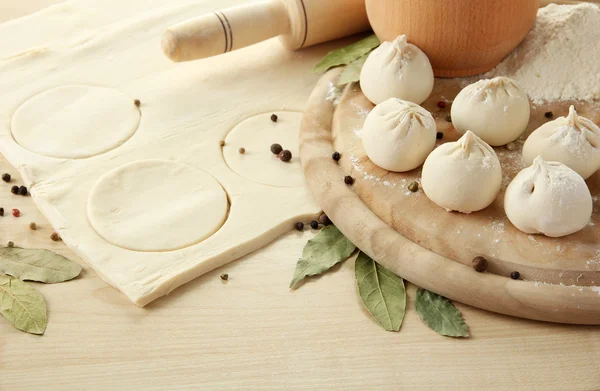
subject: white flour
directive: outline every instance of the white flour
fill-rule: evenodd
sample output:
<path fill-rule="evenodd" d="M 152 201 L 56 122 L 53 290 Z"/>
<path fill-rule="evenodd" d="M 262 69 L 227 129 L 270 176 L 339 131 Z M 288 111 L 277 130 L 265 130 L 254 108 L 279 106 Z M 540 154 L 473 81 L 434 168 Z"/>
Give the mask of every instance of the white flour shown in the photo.
<path fill-rule="evenodd" d="M 553 100 L 594 100 L 600 98 L 600 7 L 589 2 L 576 5 L 561 5 L 551 4 L 539 10 L 535 24 L 522 43 L 494 69 L 482 76 L 489 78 L 497 76 L 505 76 L 513 79 L 527 92 L 536 105 Z"/>

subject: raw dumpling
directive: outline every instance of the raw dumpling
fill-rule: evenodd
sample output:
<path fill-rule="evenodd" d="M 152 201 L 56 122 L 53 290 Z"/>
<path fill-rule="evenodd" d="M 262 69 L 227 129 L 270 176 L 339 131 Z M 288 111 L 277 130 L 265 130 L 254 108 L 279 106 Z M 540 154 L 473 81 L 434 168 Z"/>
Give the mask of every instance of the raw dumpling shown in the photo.
<path fill-rule="evenodd" d="M 502 179 L 501 165 L 497 156 L 493 149 L 473 133 L 468 131 L 456 142 L 451 142 L 443 144 L 432 152 L 424 163 L 422 175 L 422 187 L 426 195 L 437 205 L 450 211 L 469 213 L 484 209 L 494 201 L 501 187 Z"/>
<path fill-rule="evenodd" d="M 532 166 L 523 170 L 515 177 L 506 190 L 504 202 L 505 211 L 512 224 L 520 230 L 526 233 L 533 234 L 541 233 L 550 237 L 559 237 L 575 233 L 587 225 L 592 215 L 593 205 L 591 194 L 583 178 L 564 164 L 557 162 L 547 162 L 541 157 L 536 157 Z"/>
<path fill-rule="evenodd" d="M 362 136 L 363 143 L 366 153 L 373 162 L 386 170 L 398 172 L 410 171 L 420 166 L 435 147 L 436 137 L 436 126 L 435 121 L 429 112 L 416 104 L 395 98 L 391 98 L 375 107 L 368 116 L 363 127 Z"/>
<path fill-rule="evenodd" d="M 579 116 L 572 105 L 567 116 L 558 118 L 541 126 L 530 135 L 523 146 L 523 161 L 528 167 L 537 156 L 542 156 L 545 160 L 561 162 L 580 174 L 585 180 L 600 168 L 600 128 L 589 119 Z"/>
<path fill-rule="evenodd" d="M 366 97 L 375 104 L 379 104 L 391 98 L 398 98 L 419 104 L 426 100 L 432 91 L 434 82 L 434 74 L 428 58 L 418 47 L 408 43 L 406 35 L 401 35 L 393 42 L 384 42 L 369 55 L 361 71 L 360 80 L 361 89 Z"/>
<path fill-rule="evenodd" d="M 530 107 L 527 94 L 511 80 L 505 77 L 498 77 L 491 79 L 481 80 L 466 87 L 459 93 L 452 104 L 451 115 L 453 125 L 460 132 L 470 130 L 491 146 L 502 146 L 517 139 L 526 130 L 530 117 Z"/>

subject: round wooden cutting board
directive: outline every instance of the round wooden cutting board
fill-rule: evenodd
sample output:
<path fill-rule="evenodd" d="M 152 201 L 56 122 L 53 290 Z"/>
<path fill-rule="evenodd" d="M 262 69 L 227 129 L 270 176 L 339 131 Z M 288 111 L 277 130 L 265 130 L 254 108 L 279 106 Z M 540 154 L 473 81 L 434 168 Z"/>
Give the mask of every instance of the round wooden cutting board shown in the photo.
<path fill-rule="evenodd" d="M 481 308 L 514 316 L 555 322 L 600 325 L 600 178 L 598 173 L 588 181 L 594 200 L 594 215 L 589 225 L 578 233 L 560 239 L 522 233 L 510 224 L 503 210 L 503 192 L 510 181 L 523 167 L 520 156 L 523 143 L 528 134 L 548 119 L 544 114 L 551 110 L 555 117 L 565 115 L 570 104 L 565 102 L 533 107 L 529 128 L 521 139 L 509 146 L 495 149 L 502 163 L 504 176 L 503 190 L 492 206 L 480 212 L 468 215 L 448 212 L 432 203 L 421 190 L 415 193 L 408 191 L 408 184 L 420 180 L 420 170 L 404 173 L 391 173 L 374 165 L 365 154 L 360 137 L 364 121 L 373 106 L 362 94 L 357 83 L 346 86 L 339 100 L 335 99 L 335 84 L 340 71 L 332 70 L 321 79 L 310 98 L 301 129 L 301 159 L 307 180 L 320 205 L 340 230 L 361 249 L 380 263 L 413 283 L 452 299 Z M 422 105 L 433 113 L 443 138 L 437 143 L 457 140 L 460 136 L 448 121 L 450 103 L 462 87 L 473 81 L 461 79 L 437 79 L 433 95 Z M 600 110 L 584 102 L 574 102 L 579 113 L 598 122 Z M 488 272 L 478 274 L 470 265 L 475 256 L 484 256 L 489 262 Z M 344 185 L 343 177 L 350 174 L 355 180 L 354 186 Z M 508 277 L 512 271 L 519 271 L 522 280 L 513 280 Z M 343 156 L 338 164 L 330 157 L 335 150 Z M 437 105 L 440 101 L 448 103 L 443 109 Z"/>

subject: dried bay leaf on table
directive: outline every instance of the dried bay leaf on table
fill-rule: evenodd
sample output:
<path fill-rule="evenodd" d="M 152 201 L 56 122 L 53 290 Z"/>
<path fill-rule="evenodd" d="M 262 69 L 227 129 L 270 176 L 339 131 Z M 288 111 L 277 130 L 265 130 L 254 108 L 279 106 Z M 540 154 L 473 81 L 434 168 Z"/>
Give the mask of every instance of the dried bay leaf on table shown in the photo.
<path fill-rule="evenodd" d="M 14 326 L 18 329 L 33 334 L 43 334 L 47 326 L 47 315 L 45 302 L 41 294 L 32 287 L 18 279 L 10 276 L 0 275 L 0 313 Z"/>
<path fill-rule="evenodd" d="M 406 307 L 406 292 L 403 279 L 377 263 L 364 253 L 360 252 L 355 263 L 355 277 L 360 297 L 364 305 L 369 312 L 382 327 L 388 331 L 399 331 L 404 318 Z"/>
<path fill-rule="evenodd" d="M 321 73 L 325 72 L 331 68 L 342 65 L 347 65 L 359 59 L 380 45 L 380 40 L 373 34 L 357 42 L 342 48 L 337 49 L 329 53 L 314 67 L 313 71 L 316 73 Z"/>
<path fill-rule="evenodd" d="M 337 85 L 342 86 L 352 82 L 358 82 L 360 79 L 360 75 L 363 67 L 369 55 L 367 54 L 347 65 L 340 75 Z"/>
<path fill-rule="evenodd" d="M 78 276 L 82 269 L 80 265 L 67 259 L 61 255 L 45 249 L 26 249 L 15 247 L 0 248 L 0 273 L 6 274 L 20 279 L 48 283 L 58 283 L 70 280 Z"/>
<path fill-rule="evenodd" d="M 441 335 L 452 337 L 469 337 L 469 328 L 466 324 L 460 311 L 448 299 L 422 288 L 417 289 L 416 304 L 416 311 L 427 326 Z"/>
<path fill-rule="evenodd" d="M 357 249 L 335 226 L 331 225 L 324 228 L 312 239 L 305 245 L 302 256 L 297 263 L 293 279 L 289 288 L 295 288 L 299 282 L 308 277 L 320 274 L 328 270 L 336 264 L 345 260 Z"/>

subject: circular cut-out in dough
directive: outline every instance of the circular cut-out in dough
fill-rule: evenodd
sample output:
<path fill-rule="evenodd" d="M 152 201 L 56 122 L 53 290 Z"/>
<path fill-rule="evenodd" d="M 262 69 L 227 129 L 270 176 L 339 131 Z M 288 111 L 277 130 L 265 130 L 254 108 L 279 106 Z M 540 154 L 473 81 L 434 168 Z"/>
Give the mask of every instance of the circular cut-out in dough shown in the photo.
<path fill-rule="evenodd" d="M 225 222 L 228 212 L 228 201 L 226 193 L 217 180 L 205 172 L 177 162 L 161 160 L 143 160 L 127 164 L 109 172 L 99 179 L 90 193 L 87 210 L 89 221 L 97 233 L 107 241 L 115 245 L 131 250 L 152 252 L 176 250 L 201 242 L 215 233 Z"/>
<path fill-rule="evenodd" d="M 16 142 L 24 148 L 35 153 L 49 157 L 70 159 L 87 158 L 107 152 L 121 145 L 131 137 L 137 129 L 140 121 L 140 112 L 133 99 L 118 91 L 111 88 L 83 85 L 67 85 L 48 90 L 34 96 L 25 102 L 16 110 L 11 123 L 12 134 Z"/>
<path fill-rule="evenodd" d="M 223 156 L 230 169 L 245 178 L 258 183 L 278 187 L 299 187 L 304 186 L 305 180 L 299 157 L 299 129 L 303 114 L 299 112 L 275 112 L 278 118 L 276 123 L 271 120 L 272 113 L 267 113 L 248 118 L 233 128 L 227 136 L 223 148 Z M 292 160 L 286 163 L 277 158 L 270 150 L 271 145 L 275 143 L 280 144 L 284 150 L 289 150 L 292 154 Z M 240 154 L 240 148 L 244 148 L 246 153 Z"/>

